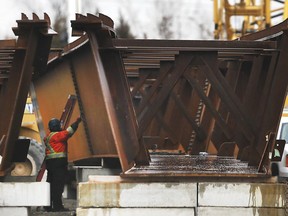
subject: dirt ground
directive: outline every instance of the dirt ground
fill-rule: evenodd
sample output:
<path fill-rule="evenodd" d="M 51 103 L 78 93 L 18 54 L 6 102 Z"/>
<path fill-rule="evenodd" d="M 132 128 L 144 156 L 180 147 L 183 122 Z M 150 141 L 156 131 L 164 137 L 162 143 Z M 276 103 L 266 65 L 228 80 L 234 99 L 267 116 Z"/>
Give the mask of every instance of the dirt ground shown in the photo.
<path fill-rule="evenodd" d="M 69 216 L 76 216 L 77 201 L 73 199 L 63 199 L 64 207 L 69 209 L 71 211 L 63 212 L 48 212 L 44 211 L 43 207 L 32 207 L 29 215 L 34 216 Z"/>

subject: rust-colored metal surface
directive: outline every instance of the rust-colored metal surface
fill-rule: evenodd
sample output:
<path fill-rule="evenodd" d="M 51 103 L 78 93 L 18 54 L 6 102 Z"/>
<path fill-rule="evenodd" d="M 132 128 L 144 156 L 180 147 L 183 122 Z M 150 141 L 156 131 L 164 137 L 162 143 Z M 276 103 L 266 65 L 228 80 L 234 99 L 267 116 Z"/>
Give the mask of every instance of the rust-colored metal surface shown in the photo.
<path fill-rule="evenodd" d="M 262 109 L 273 104 L 267 105 L 268 94 L 274 74 L 274 67 L 278 64 L 276 60 L 279 54 L 275 42 L 255 42 L 243 43 L 239 41 L 228 42 L 220 41 L 191 41 L 189 47 L 189 41 L 138 41 L 129 41 L 115 40 L 115 46 L 121 49 L 121 45 L 125 54 L 123 59 L 127 70 L 128 77 L 131 82 L 132 93 L 139 126 L 139 131 L 148 142 L 150 137 L 160 136 L 157 145 L 161 149 L 183 149 L 197 155 L 201 151 L 212 151 L 216 154 L 222 143 L 235 141 L 239 150 L 239 158 L 244 148 L 254 144 L 256 140 L 261 139 L 262 146 L 266 146 L 265 135 L 260 135 L 258 130 L 264 117 Z M 154 64 L 154 70 L 149 69 L 150 65 L 146 63 L 140 64 L 136 67 L 127 61 L 141 55 L 155 60 L 164 50 L 167 58 L 167 53 L 171 53 L 169 61 L 160 60 L 158 64 Z M 265 132 L 269 135 L 269 130 L 275 131 L 278 125 L 275 120 Z M 278 106 L 278 110 L 275 114 L 278 120 L 282 109 Z M 284 96 L 280 98 L 278 103 L 283 103 Z M 285 90 L 281 90 L 285 95 Z M 151 144 L 155 144 L 153 139 Z M 283 78 L 284 82 L 288 80 Z"/>
<path fill-rule="evenodd" d="M 63 61 L 59 59 L 56 60 L 52 58 L 48 64 L 47 73 L 42 74 L 34 82 L 35 91 L 39 108 L 44 126 L 45 132 L 48 133 L 48 123 L 50 119 L 54 117 L 59 118 L 66 103 L 67 99 L 69 95 L 76 95 L 76 91 L 73 84 L 73 80 L 70 69 L 71 71 L 70 62 L 73 60 L 73 64 L 78 64 L 79 60 L 84 62 L 79 66 L 85 64 L 89 66 L 91 65 L 88 63 L 84 63 L 85 55 L 83 58 L 80 51 L 80 53 L 77 52 L 78 58 L 74 60 L 75 59 L 67 59 L 67 61 Z M 86 157 L 93 157 L 89 149 L 89 143 L 85 135 L 85 129 L 81 123 L 77 131 L 77 136 L 73 136 L 69 141 L 68 150 L 69 154 L 68 157 L 70 161 L 76 159 L 80 159 Z M 77 101 L 71 116 L 71 122 L 68 122 L 68 124 L 72 123 L 80 114 L 79 108 L 79 104 Z M 92 103 L 89 107 L 95 106 L 95 100 L 90 99 Z M 66 59 L 67 55 L 62 58 Z M 87 93 L 89 96 L 89 91 Z"/>
<path fill-rule="evenodd" d="M 42 21 L 34 13 L 32 21 L 23 14 L 22 19 L 17 21 L 18 27 L 13 29 L 18 40 L 0 40 L 0 152 L 3 157 L 0 169 L 0 175 L 4 175 L 11 165 L 17 139 L 30 83 L 33 79 L 35 93 L 42 119 L 46 127 L 51 118 L 60 116 L 69 95 L 76 95 L 77 101 L 70 121 L 81 115 L 83 120 L 75 136 L 71 138 L 69 145 L 69 160 L 78 163 L 85 161 L 91 163 L 94 159 L 119 160 L 124 177 L 193 177 L 197 176 L 240 177 L 266 177 L 269 166 L 268 156 L 275 143 L 275 138 L 285 99 L 287 89 L 288 77 L 285 70 L 288 66 L 287 21 L 268 29 L 231 41 L 134 40 L 118 39 L 113 29 L 113 21 L 105 15 L 96 16 L 89 14 L 85 16 L 78 14 L 72 22 L 73 34 L 82 36 L 61 51 L 55 52 L 51 50 L 47 66 L 49 50 L 54 32 L 50 31 L 50 21 L 47 14 Z"/>
<path fill-rule="evenodd" d="M 118 39 L 113 31 L 113 20 L 103 15 L 96 16 L 88 14 L 87 16 L 77 15 L 72 24 L 74 34 L 82 35 L 80 39 L 67 47 L 62 53 L 51 55 L 47 72 L 42 74 L 35 82 L 37 98 L 44 122 L 48 123 L 49 119 L 55 116 L 64 105 L 68 94 L 77 94 L 78 104 L 73 115 L 81 114 L 83 121 L 76 136 L 71 139 L 69 150 L 69 159 L 74 162 L 96 158 L 119 158 L 125 176 L 153 175 L 155 156 L 151 157 L 148 151 L 163 152 L 177 151 L 180 155 L 168 157 L 166 165 L 168 169 L 170 158 L 176 166 L 187 162 L 187 171 L 179 175 L 195 175 L 199 170 L 188 169 L 193 163 L 186 159 L 203 152 L 207 152 L 215 158 L 206 157 L 207 161 L 195 159 L 201 162 L 216 161 L 222 157 L 233 156 L 236 162 L 243 161 L 250 166 L 242 172 L 239 168 L 241 175 L 251 175 L 250 168 L 257 173 L 266 172 L 268 152 L 273 148 L 275 138 L 265 140 L 268 135 L 276 133 L 285 99 L 288 78 L 285 74 L 287 54 L 286 24 L 280 24 L 281 27 L 266 30 L 259 36 L 252 36 L 233 41 L 132 40 Z M 237 165 L 235 171 L 231 174 L 228 168 L 223 175 L 237 175 Z M 162 176 L 170 175 L 167 169 Z M 200 169 L 209 170 L 205 165 Z M 47 102 L 47 96 L 51 101 Z"/>
<path fill-rule="evenodd" d="M 104 15 L 95 16 L 90 14 L 86 16 L 78 14 L 72 24 L 74 34 L 82 35 L 78 40 L 64 48 L 63 52 L 51 53 L 46 71 L 46 64 L 53 33 L 49 32 L 51 22 L 46 14 L 42 21 L 34 13 L 32 22 L 24 14 L 14 30 L 19 39 L 0 42 L 0 87 L 1 121 L 0 128 L 1 152 L 3 157 L 0 169 L 2 176 L 12 163 L 12 156 L 21 123 L 25 102 L 32 76 L 40 112 L 45 126 L 52 117 L 59 117 L 69 95 L 76 95 L 78 100 L 71 118 L 72 120 L 81 115 L 83 122 L 77 132 L 77 136 L 72 137 L 69 146 L 69 160 L 76 162 L 98 158 L 119 158 L 124 177 L 133 177 L 210 176 L 260 176 L 266 172 L 269 162 L 268 153 L 273 147 L 286 93 L 288 78 L 285 73 L 287 54 L 287 21 L 270 29 L 241 38 L 235 41 L 187 41 L 165 40 L 132 40 L 118 39 L 113 29 L 113 21 Z"/>
<path fill-rule="evenodd" d="M 35 88 L 39 106 L 44 123 L 46 126 L 50 118 L 57 116 L 61 107 L 69 94 L 73 94 L 77 95 L 78 103 L 73 114 L 72 119 L 77 115 L 81 115 L 83 121 L 77 132 L 77 136 L 73 136 L 70 141 L 69 148 L 69 161 L 79 161 L 91 158 L 119 158 L 123 171 L 131 168 L 134 164 L 134 160 L 139 152 L 139 143 L 137 133 L 137 124 L 126 78 L 120 53 L 116 49 L 108 50 L 104 50 L 99 48 L 102 39 L 106 42 L 112 39 L 115 35 L 111 25 L 113 25 L 113 21 L 103 15 L 99 17 L 91 15 L 85 17 L 77 14 L 77 19 L 72 22 L 73 31 L 80 33 L 85 31 L 87 36 L 84 36 L 74 43 L 69 49 L 65 50 L 61 54 L 61 59 L 56 56 L 51 55 L 51 60 L 48 65 L 48 71 L 35 81 Z"/>
<path fill-rule="evenodd" d="M 12 165 L 13 152 L 16 151 L 15 144 L 18 137 L 29 88 L 32 78 L 32 73 L 35 76 L 45 70 L 49 53 L 51 43 L 54 32 L 50 32 L 50 20 L 47 14 L 44 15 L 44 19 L 40 19 L 36 14 L 33 14 L 33 19 L 29 20 L 25 14 L 22 14 L 22 20 L 17 20 L 18 26 L 12 29 L 17 37 L 19 38 L 14 41 L 9 40 L 0 42 L 1 52 L 1 69 L 0 77 L 1 89 L 0 102 L 1 106 L 0 119 L 0 137 L 3 138 L 0 146 L 2 158 L 0 169 L 0 176 L 4 175 L 6 170 L 8 170 Z"/>
<path fill-rule="evenodd" d="M 165 178 L 194 177 L 192 178 L 201 177 L 208 178 L 217 177 L 242 178 L 244 177 L 255 178 L 255 177 L 260 178 L 265 177 L 265 174 L 257 172 L 257 167 L 249 166 L 247 162 L 243 162 L 232 157 L 225 157 L 213 155 L 178 155 L 168 154 L 160 155 L 162 154 L 155 155 L 151 154 L 151 161 L 149 166 L 136 166 L 130 169 L 129 172 L 124 173 L 120 176 L 124 177 L 135 178 Z"/>

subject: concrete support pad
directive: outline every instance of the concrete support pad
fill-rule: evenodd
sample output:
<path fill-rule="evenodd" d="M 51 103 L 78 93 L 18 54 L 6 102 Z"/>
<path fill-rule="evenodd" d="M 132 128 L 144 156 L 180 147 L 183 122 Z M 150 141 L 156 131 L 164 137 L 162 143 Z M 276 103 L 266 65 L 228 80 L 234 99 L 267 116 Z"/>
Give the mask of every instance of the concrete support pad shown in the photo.
<path fill-rule="evenodd" d="M 109 208 L 118 207 L 124 208 L 131 207 L 140 208 L 151 207 L 149 208 L 170 207 L 195 207 L 197 204 L 197 183 L 181 182 L 182 183 L 172 182 L 148 182 L 143 183 L 139 182 L 125 181 L 118 176 L 100 176 L 96 176 L 87 183 L 80 183 L 78 187 L 78 194 L 79 206 L 84 208 L 99 207 Z"/>
<path fill-rule="evenodd" d="M 262 216 L 266 216 L 275 215 L 280 216 L 285 215 L 285 184 L 273 183 L 248 183 L 214 182 L 188 182 L 184 181 L 178 182 L 150 182 L 152 181 L 142 182 L 128 179 L 123 179 L 118 176 L 90 176 L 88 183 L 80 183 L 78 187 L 78 195 L 79 207 L 77 210 L 77 216 L 125 216 L 135 215 L 139 216 L 146 215 L 152 216 L 156 215 L 179 216 L 208 216 L 212 215 L 219 216 L 241 216 L 245 215 Z"/>
<path fill-rule="evenodd" d="M 91 168 L 91 167 L 80 166 L 76 166 L 76 174 L 77 182 L 85 182 L 89 181 L 89 176 L 95 176 L 102 175 L 107 176 L 112 175 L 119 175 L 122 171 L 123 170 L 117 169 L 111 169 L 99 167 L 95 167 Z"/>
<path fill-rule="evenodd" d="M 10 183 L 6 182 L 4 183 L 0 183 L 0 207 L 3 206 L 7 207 L 12 206 L 46 206 L 50 205 L 50 187 L 49 183 L 45 182 L 16 182 Z M 6 214 L 0 214 L 1 215 L 7 215 L 11 216 L 12 215 Z"/>
<path fill-rule="evenodd" d="M 0 207 L 0 215 L 3 216 L 28 216 L 29 214 L 29 212 L 27 208 L 25 207 Z"/>
<path fill-rule="evenodd" d="M 198 210 L 198 216 L 212 216 L 210 215 L 217 216 L 232 216 L 230 215 L 237 216 L 242 216 L 246 215 L 257 216 L 270 216 L 274 215 L 281 216 L 285 216 L 285 209 L 273 208 L 241 208 L 233 207 L 235 208 L 229 207 L 199 207 Z"/>
<path fill-rule="evenodd" d="M 162 215 L 169 216 L 195 216 L 195 212 L 194 208 L 89 208 L 87 209 L 77 208 L 77 216 L 129 216 L 158 216 Z"/>
<path fill-rule="evenodd" d="M 228 207 L 232 206 L 237 207 L 263 207 L 280 208 L 285 206 L 285 184 L 253 183 L 199 183 L 199 189 L 198 202 L 199 206 L 219 206 Z"/>

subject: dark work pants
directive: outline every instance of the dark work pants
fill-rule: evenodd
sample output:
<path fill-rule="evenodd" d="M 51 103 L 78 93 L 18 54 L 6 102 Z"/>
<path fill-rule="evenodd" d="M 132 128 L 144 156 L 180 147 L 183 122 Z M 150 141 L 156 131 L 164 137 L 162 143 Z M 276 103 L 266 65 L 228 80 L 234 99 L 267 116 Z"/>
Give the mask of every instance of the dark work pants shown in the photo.
<path fill-rule="evenodd" d="M 67 158 L 57 158 L 53 159 L 50 159 L 46 160 L 47 178 L 47 182 L 51 183 L 50 184 L 50 190 L 51 202 L 50 207 L 55 210 L 59 210 L 59 209 L 63 208 L 62 198 L 62 194 L 64 190 L 64 187 L 66 180 L 68 172 L 67 167 Z"/>

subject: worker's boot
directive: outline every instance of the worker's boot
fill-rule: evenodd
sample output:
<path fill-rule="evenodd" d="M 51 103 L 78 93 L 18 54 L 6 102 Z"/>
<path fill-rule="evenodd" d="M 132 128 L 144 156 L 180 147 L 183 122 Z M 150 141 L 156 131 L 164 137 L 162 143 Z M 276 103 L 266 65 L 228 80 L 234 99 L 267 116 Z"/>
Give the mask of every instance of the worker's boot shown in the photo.
<path fill-rule="evenodd" d="M 60 212 L 71 211 L 67 208 L 64 208 L 64 206 L 60 207 L 56 208 L 58 207 L 53 208 L 53 212 Z"/>

